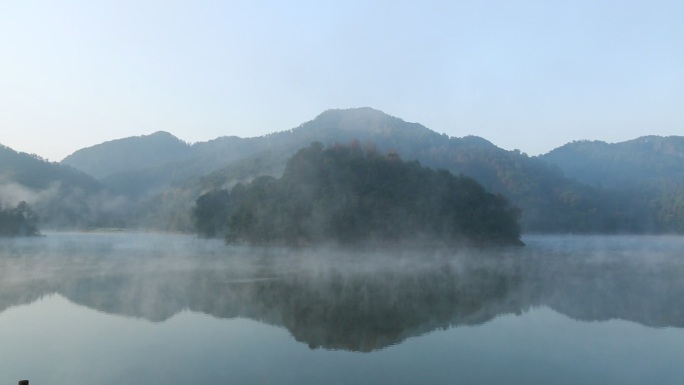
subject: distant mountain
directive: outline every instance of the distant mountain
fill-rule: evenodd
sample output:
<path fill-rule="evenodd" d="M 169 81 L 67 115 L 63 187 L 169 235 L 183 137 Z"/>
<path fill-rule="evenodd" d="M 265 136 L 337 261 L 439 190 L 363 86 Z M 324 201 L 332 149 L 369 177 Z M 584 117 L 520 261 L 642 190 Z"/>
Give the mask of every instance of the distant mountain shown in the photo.
<path fill-rule="evenodd" d="M 0 145 L 0 202 L 6 205 L 14 205 L 25 200 L 33 209 L 39 217 L 39 227 L 55 228 L 88 226 L 93 225 L 102 219 L 101 214 L 102 210 L 105 206 L 104 201 L 113 209 L 112 203 L 101 184 L 89 175 L 63 164 L 49 162 L 29 154 L 17 152 L 7 147 Z"/>
<path fill-rule="evenodd" d="M 281 176 L 288 157 L 313 142 L 319 142 L 326 146 L 356 141 L 360 146 L 374 146 L 381 152 L 395 151 L 403 160 L 418 160 L 424 166 L 445 169 L 456 175 L 463 174 L 475 179 L 491 192 L 503 194 L 522 210 L 521 223 L 525 232 L 641 232 L 684 231 L 684 203 L 679 208 L 679 189 L 659 188 L 665 183 L 673 183 L 679 164 L 675 154 L 681 154 L 681 147 L 674 143 L 651 144 L 659 152 L 644 153 L 644 158 L 628 159 L 630 153 L 637 154 L 633 149 L 624 150 L 624 160 L 616 161 L 611 167 L 595 154 L 589 157 L 574 148 L 591 147 L 593 143 L 579 142 L 540 157 L 530 157 L 519 151 L 506 151 L 481 138 L 473 136 L 457 138 L 435 132 L 417 123 L 410 123 L 371 108 L 329 110 L 293 129 L 253 138 L 223 137 L 210 141 L 188 145 L 170 134 L 161 132 L 146 136 L 122 139 L 80 150 L 66 158 L 63 162 L 92 174 L 109 190 L 137 204 L 132 210 L 136 215 L 129 224 L 175 230 L 191 230 L 190 211 L 199 195 L 214 189 L 229 188 L 239 182 L 248 182 L 260 175 Z M 605 188 L 614 176 L 615 185 L 640 177 L 638 175 L 662 175 L 662 181 L 646 199 L 643 194 Z M 672 197 L 661 198 L 668 203 L 658 203 L 664 213 L 655 213 L 652 204 L 656 194 L 663 191 Z M 630 173 L 618 171 L 620 164 L 629 165 Z M 653 173 L 653 167 L 662 167 L 662 174 Z"/>
<path fill-rule="evenodd" d="M 619 188 L 632 187 L 667 180 L 684 180 L 684 137 L 680 136 L 661 137 L 657 136 L 647 136 L 619 143 L 608 143 L 600 141 L 577 141 L 567 144 L 541 156 L 540 158 L 559 167 L 569 177 L 591 185 L 609 188 Z"/>
<path fill-rule="evenodd" d="M 640 221 L 645 224 L 654 232 L 684 232 L 684 137 L 678 136 L 661 137 L 657 136 L 647 136 L 619 143 L 609 143 L 597 141 L 577 141 L 567 144 L 544 155 L 540 158 L 559 167 L 567 176 L 583 183 L 610 191 L 612 196 L 619 195 L 627 198 L 624 206 L 641 208 Z"/>
<path fill-rule="evenodd" d="M 190 145 L 166 132 L 160 131 L 149 135 L 114 140 L 79 150 L 65 158 L 61 163 L 74 167 L 100 179 L 119 172 L 131 171 L 158 166 L 171 162 L 179 161 L 186 158 L 191 154 Z"/>
<path fill-rule="evenodd" d="M 71 167 L 59 163 L 49 162 L 36 156 L 16 151 L 0 144 L 0 182 L 11 182 L 16 183 L 31 189 L 45 189 L 56 182 L 86 190 L 97 190 L 102 186 L 90 176 Z"/>
<path fill-rule="evenodd" d="M 472 177 L 484 185 L 491 192 L 503 194 L 523 210 L 522 220 L 523 228 L 528 231 L 563 232 L 569 231 L 577 232 L 626 231 L 633 221 L 625 218 L 636 214 L 615 208 L 615 199 L 607 196 L 599 190 L 568 179 L 559 169 L 538 158 L 533 158 L 517 151 L 506 151 L 481 138 L 472 136 L 456 138 L 434 132 L 417 123 L 409 123 L 368 107 L 344 110 L 328 110 L 314 119 L 291 130 L 253 139 L 261 150 L 243 159 L 239 165 L 234 163 L 200 178 L 196 184 L 206 191 L 215 188 L 229 187 L 239 181 L 248 179 L 245 170 L 249 169 L 253 176 L 264 174 L 279 176 L 286 161 L 295 151 L 315 141 L 328 145 L 357 141 L 363 144 L 373 144 L 381 151 L 395 151 L 405 160 L 418 159 L 424 166 L 445 169 L 456 175 L 462 174 Z"/>

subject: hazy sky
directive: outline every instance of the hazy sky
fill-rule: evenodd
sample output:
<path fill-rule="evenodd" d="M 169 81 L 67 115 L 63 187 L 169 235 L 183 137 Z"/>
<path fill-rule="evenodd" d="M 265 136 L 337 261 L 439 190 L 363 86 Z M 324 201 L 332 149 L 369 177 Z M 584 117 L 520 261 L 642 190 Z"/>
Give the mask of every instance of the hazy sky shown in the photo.
<path fill-rule="evenodd" d="M 168 131 L 191 143 L 224 135 L 255 136 L 296 127 L 327 109 L 369 106 L 451 136 L 479 135 L 506 149 L 519 149 L 530 154 L 543 153 L 574 139 L 621 141 L 648 134 L 684 135 L 684 1 L 609 1 L 595 0 L 559 1 L 278 1 L 0 0 L 0 144 L 58 161 L 79 148 L 122 137 Z"/>

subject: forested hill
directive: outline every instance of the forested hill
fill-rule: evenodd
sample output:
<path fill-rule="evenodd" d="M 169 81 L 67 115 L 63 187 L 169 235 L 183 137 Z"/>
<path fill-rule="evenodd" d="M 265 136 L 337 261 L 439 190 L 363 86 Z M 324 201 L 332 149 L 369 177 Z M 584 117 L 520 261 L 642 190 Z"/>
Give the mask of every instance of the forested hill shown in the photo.
<path fill-rule="evenodd" d="M 569 177 L 595 187 L 599 187 L 610 195 L 622 199 L 622 206 L 631 208 L 638 216 L 638 223 L 654 232 L 684 233 L 684 137 L 678 136 L 663 137 L 655 136 L 647 136 L 619 143 L 608 143 L 597 141 L 578 141 L 567 144 L 548 153 L 540 158 L 558 166 Z"/>
<path fill-rule="evenodd" d="M 28 203 L 38 217 L 42 228 L 92 226 L 98 221 L 103 220 L 105 216 L 111 218 L 111 213 L 104 215 L 102 210 L 106 206 L 112 207 L 112 202 L 104 191 L 104 187 L 92 177 L 80 171 L 65 165 L 46 161 L 34 155 L 18 152 L 4 146 L 0 145 L 0 203 L 9 207 L 13 207 L 24 201 Z"/>
<path fill-rule="evenodd" d="M 103 178 L 114 173 L 164 165 L 170 162 L 175 162 L 186 158 L 191 154 L 190 145 L 166 132 L 160 131 L 149 135 L 119 139 L 106 142 L 90 147 L 78 150 L 64 159 L 62 163 L 81 170 L 97 178 Z"/>
<path fill-rule="evenodd" d="M 400 119 L 370 108 L 325 111 L 313 120 L 292 129 L 252 138 L 222 137 L 209 141 L 188 145 L 169 133 L 159 132 L 151 135 L 132 137 L 107 142 L 77 151 L 65 158 L 62 162 L 96 177 L 104 183 L 125 191 L 128 184 L 149 183 L 145 190 L 220 170 L 238 161 L 257 158 L 273 163 L 263 165 L 269 169 L 276 163 L 281 172 L 286 159 L 299 149 L 317 140 L 327 146 L 336 143 L 347 143 L 353 140 L 374 142 L 381 150 L 394 149 L 409 159 L 425 158 L 430 151 L 450 141 L 458 147 L 497 149 L 494 145 L 479 137 L 450 138 L 443 134 L 439 134 L 417 123 L 408 123 Z"/>
<path fill-rule="evenodd" d="M 254 138 L 223 137 L 210 141 L 187 145 L 169 134 L 160 133 L 147 137 L 137 137 L 115 142 L 123 147 L 112 150 L 113 144 L 91 147 L 87 152 L 91 159 L 99 159 L 99 180 L 110 190 L 137 204 L 133 221 L 144 226 L 176 230 L 191 230 L 192 224 L 189 213 L 197 197 L 209 190 L 227 187 L 264 175 L 279 177 L 282 173 L 287 159 L 297 151 L 313 142 L 320 142 L 326 146 L 357 141 L 361 144 L 374 143 L 381 152 L 394 151 L 406 160 L 416 160 L 428 167 L 445 169 L 456 175 L 462 174 L 474 178 L 490 192 L 502 194 L 522 210 L 521 223 L 525 231 L 544 232 L 659 232 L 684 231 L 684 207 L 673 206 L 664 210 L 652 208 L 652 197 L 645 198 L 625 191 L 609 190 L 566 177 L 563 166 L 554 166 L 552 158 L 527 156 L 519 151 L 506 151 L 481 138 L 472 136 L 457 138 L 435 132 L 417 123 L 410 123 L 369 107 L 326 111 L 314 119 L 292 129 Z M 142 144 L 152 140 L 170 144 L 171 150 L 154 150 Z M 87 164 L 71 163 L 76 167 L 87 168 Z M 68 163 L 74 160 L 75 155 L 64 160 Z"/>
<path fill-rule="evenodd" d="M 256 244 L 302 245 L 328 243 L 343 245 L 400 243 L 439 244 L 520 244 L 519 209 L 508 204 L 504 197 L 486 192 L 482 186 L 473 179 L 423 167 L 416 161 L 404 163 L 396 153 L 384 155 L 371 145 L 364 147 L 354 142 L 350 145 L 338 145 L 325 149 L 319 142 L 297 152 L 289 161 L 281 178 L 261 177 L 246 185 L 238 184 L 231 190 L 214 190 L 200 197 L 194 210 L 197 230 L 205 236 L 221 236 L 232 242 Z"/>
<path fill-rule="evenodd" d="M 561 170 L 538 158 L 528 156 L 518 151 L 506 151 L 481 138 L 471 136 L 462 138 L 456 138 L 434 132 L 419 124 L 406 122 L 400 119 L 369 108 L 345 110 L 330 110 L 292 130 L 273 134 L 259 139 L 269 143 L 266 151 L 260 152 L 199 179 L 196 185 L 201 186 L 204 191 L 230 185 L 246 179 L 246 175 L 266 174 L 279 177 L 286 159 L 297 149 L 315 140 L 327 145 L 357 140 L 362 144 L 367 142 L 374 143 L 380 151 L 393 150 L 407 160 L 417 159 L 425 166 L 444 169 L 456 175 L 463 174 L 477 180 L 488 190 L 505 196 L 523 211 L 521 222 L 525 231 L 554 232 L 623 232 L 642 231 L 646 226 L 652 229 L 651 222 L 638 222 L 643 216 L 642 208 L 632 208 L 625 204 L 626 198 L 608 194 L 598 189 L 566 178 Z"/>
<path fill-rule="evenodd" d="M 608 143 L 600 141 L 577 141 L 567 144 L 541 156 L 542 159 L 561 168 L 566 175 L 587 184 L 609 188 L 622 188 L 667 180 L 678 181 L 684 181 L 684 137 L 680 136 L 661 137 L 657 136 L 648 136 L 618 143 Z"/>
<path fill-rule="evenodd" d="M 35 155 L 31 155 L 16 151 L 0 144 L 0 182 L 5 184 L 9 183 L 13 183 L 21 185 L 31 189 L 44 189 L 55 183 L 59 183 L 87 190 L 96 190 L 102 187 L 93 177 L 85 173 L 59 163 L 49 162 Z"/>

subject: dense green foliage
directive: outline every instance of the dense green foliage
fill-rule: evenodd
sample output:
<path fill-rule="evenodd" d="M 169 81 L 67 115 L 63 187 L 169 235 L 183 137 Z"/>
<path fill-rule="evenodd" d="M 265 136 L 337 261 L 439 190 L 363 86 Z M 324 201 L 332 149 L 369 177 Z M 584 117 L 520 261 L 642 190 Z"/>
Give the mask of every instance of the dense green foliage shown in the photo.
<path fill-rule="evenodd" d="M 200 197 L 194 210 L 197 231 L 206 236 L 215 236 L 224 233 L 228 241 L 255 244 L 288 244 L 292 245 L 325 243 L 348 244 L 405 242 L 434 243 L 519 244 L 520 230 L 517 220 L 519 212 L 500 195 L 489 194 L 476 180 L 462 176 L 456 177 L 446 171 L 435 171 L 421 166 L 417 161 L 404 162 L 395 154 L 383 155 L 374 148 L 362 148 L 358 143 L 347 146 L 337 145 L 326 149 L 318 142 L 301 150 L 289 160 L 281 178 L 261 177 L 247 185 L 237 184 L 229 194 L 224 190 L 213 191 Z"/>
<path fill-rule="evenodd" d="M 3 208 L 0 204 L 0 237 L 33 236 L 39 235 L 39 231 L 37 225 L 38 221 L 38 217 L 28 205 L 26 202 L 21 202 L 14 208 L 7 207 Z"/>

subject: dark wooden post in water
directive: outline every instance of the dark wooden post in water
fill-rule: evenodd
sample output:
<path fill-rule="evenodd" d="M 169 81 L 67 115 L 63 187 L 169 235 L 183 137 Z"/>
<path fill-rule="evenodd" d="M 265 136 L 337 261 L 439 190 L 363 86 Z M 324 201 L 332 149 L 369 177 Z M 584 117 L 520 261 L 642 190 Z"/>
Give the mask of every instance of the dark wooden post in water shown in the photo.
<path fill-rule="evenodd" d="M 18 385 L 29 385 L 29 380 L 20 380 L 18 383 Z"/>

